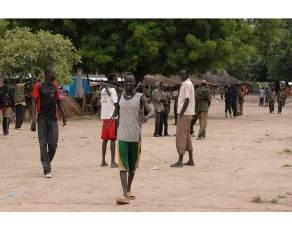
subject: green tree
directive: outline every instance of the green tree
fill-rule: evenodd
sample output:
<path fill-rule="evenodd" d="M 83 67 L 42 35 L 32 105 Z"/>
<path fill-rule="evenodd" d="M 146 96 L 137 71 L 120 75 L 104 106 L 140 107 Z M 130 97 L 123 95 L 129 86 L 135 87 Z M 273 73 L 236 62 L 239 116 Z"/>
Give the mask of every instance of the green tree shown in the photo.
<path fill-rule="evenodd" d="M 69 39 L 64 39 L 62 35 L 53 35 L 44 31 L 40 31 L 36 33 L 32 33 L 28 28 L 18 28 L 6 31 L 5 35 L 0 40 L 0 69 L 8 76 L 26 76 L 29 74 L 36 76 L 42 76 L 45 69 L 50 66 L 56 70 L 58 83 L 68 83 L 71 79 L 70 74 L 73 65 L 77 63 L 80 59 L 80 57 Z"/>

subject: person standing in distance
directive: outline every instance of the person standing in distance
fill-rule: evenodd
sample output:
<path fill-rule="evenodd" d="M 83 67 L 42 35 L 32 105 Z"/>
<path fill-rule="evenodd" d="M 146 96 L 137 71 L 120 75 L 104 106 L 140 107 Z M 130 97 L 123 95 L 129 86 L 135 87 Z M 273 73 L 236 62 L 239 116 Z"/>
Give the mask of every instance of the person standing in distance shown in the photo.
<path fill-rule="evenodd" d="M 194 166 L 193 155 L 193 150 L 191 138 L 190 129 L 192 119 L 195 114 L 195 98 L 194 87 L 192 82 L 189 78 L 189 73 L 187 70 L 183 70 L 180 74 L 181 80 L 182 78 L 182 83 L 180 88 L 178 100 L 178 106 L 177 110 L 178 116 L 176 131 L 176 146 L 179 157 L 177 162 L 171 165 L 171 167 L 183 167 L 183 158 L 186 151 L 188 151 L 189 155 L 189 161 L 184 165 Z"/>
<path fill-rule="evenodd" d="M 108 141 L 110 141 L 111 159 L 111 168 L 117 168 L 118 166 L 115 162 L 115 147 L 117 128 L 117 121 L 115 117 L 113 115 L 118 105 L 118 98 L 116 88 L 113 86 L 117 85 L 117 79 L 116 75 L 112 74 L 111 74 L 109 75 L 108 76 L 108 80 L 110 84 L 110 85 L 106 84 L 102 90 L 101 93 L 101 119 L 103 123 L 101 138 L 103 140 L 102 145 L 102 160 L 101 167 L 108 166 L 105 159 Z"/>
<path fill-rule="evenodd" d="M 34 85 L 32 93 L 32 116 L 31 131 L 36 131 L 36 123 L 37 123 L 41 160 L 45 177 L 47 178 L 51 178 L 51 163 L 55 155 L 57 147 L 59 132 L 57 120 L 57 106 L 61 113 L 63 120 L 63 126 L 67 125 L 67 121 L 64 112 L 63 107 L 61 104 L 57 83 L 55 81 L 56 77 L 56 73 L 52 68 L 48 68 L 45 72 L 45 82 L 38 82 Z"/>

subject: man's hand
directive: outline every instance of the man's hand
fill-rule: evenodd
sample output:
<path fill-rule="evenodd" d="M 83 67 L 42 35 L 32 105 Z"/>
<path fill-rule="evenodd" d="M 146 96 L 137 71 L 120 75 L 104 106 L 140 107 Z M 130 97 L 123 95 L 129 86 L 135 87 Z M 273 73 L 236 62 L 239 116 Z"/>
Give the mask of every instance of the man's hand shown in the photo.
<path fill-rule="evenodd" d="M 63 116 L 63 127 L 67 125 L 67 120 L 65 116 Z"/>
<path fill-rule="evenodd" d="M 149 119 L 149 115 L 148 117 L 147 115 L 143 117 L 143 123 L 146 123 Z"/>
<path fill-rule="evenodd" d="M 31 131 L 34 132 L 36 131 L 36 122 L 34 121 L 32 121 L 31 126 Z"/>

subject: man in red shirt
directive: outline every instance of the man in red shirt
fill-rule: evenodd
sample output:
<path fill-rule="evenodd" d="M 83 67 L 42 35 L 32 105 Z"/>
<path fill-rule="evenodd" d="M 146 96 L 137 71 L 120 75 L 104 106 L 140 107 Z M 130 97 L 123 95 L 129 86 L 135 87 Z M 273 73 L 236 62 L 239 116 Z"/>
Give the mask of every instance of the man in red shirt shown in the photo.
<path fill-rule="evenodd" d="M 63 118 L 63 126 L 67 125 L 66 124 L 66 119 L 64 113 L 63 107 L 61 105 L 57 82 L 55 82 L 56 77 L 53 69 L 48 68 L 45 72 L 45 81 L 40 83 L 39 82 L 35 84 L 31 95 L 32 97 L 32 116 L 31 131 L 36 131 L 36 118 L 37 116 L 38 136 L 40 146 L 40 150 L 41 160 L 44 172 L 46 178 L 51 178 L 51 163 L 54 157 L 57 147 L 58 138 L 59 130 L 58 132 L 57 113 L 57 106 L 60 111 Z"/>

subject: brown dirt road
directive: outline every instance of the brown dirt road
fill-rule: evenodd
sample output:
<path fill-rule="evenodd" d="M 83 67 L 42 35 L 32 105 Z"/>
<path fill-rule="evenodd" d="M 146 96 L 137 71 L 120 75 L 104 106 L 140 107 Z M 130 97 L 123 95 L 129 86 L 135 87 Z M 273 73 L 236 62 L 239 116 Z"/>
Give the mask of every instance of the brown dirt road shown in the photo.
<path fill-rule="evenodd" d="M 104 168 L 99 167 L 101 155 L 101 144 L 100 137 L 101 122 L 95 119 L 76 119 L 69 121 L 68 127 L 60 127 L 60 137 L 59 146 L 53 164 L 53 176 L 50 180 L 43 177 L 39 156 L 37 134 L 29 131 L 29 124 L 25 122 L 23 130 L 17 130 L 11 129 L 11 134 L 8 138 L 0 134 L 0 211 L 292 211 L 292 167 L 282 167 L 286 164 L 292 165 L 292 153 L 282 151 L 286 149 L 292 150 L 292 100 L 288 102 L 281 116 L 274 114 L 269 114 L 267 107 L 261 109 L 257 106 L 255 97 L 247 96 L 244 110 L 244 116 L 233 119 L 224 119 L 224 102 L 213 100 L 208 123 L 206 140 L 197 140 L 193 137 L 196 166 L 179 169 L 173 169 L 168 166 L 177 159 L 175 143 L 173 120 L 169 122 L 171 136 L 156 138 L 152 137 L 154 126 L 153 119 L 143 126 L 143 137 L 141 161 L 133 185 L 133 191 L 136 195 L 137 199 L 126 206 L 117 206 L 114 201 L 122 194 L 118 169 Z M 263 199 L 263 203 L 251 203 L 252 198 L 258 195 Z M 276 203 L 269 202 L 277 196 Z M 198 130 L 197 124 L 195 128 L 196 134 Z M 152 170 L 155 166 L 159 170 Z"/>

